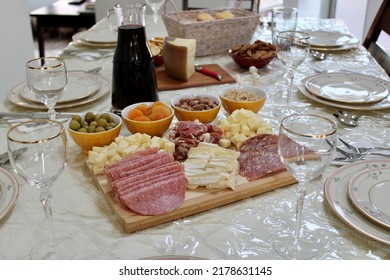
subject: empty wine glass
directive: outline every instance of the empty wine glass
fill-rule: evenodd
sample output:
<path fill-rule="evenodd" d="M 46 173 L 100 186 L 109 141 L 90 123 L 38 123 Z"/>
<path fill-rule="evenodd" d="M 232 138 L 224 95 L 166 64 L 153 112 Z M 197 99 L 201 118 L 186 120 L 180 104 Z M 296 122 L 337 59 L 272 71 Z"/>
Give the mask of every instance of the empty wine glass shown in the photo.
<path fill-rule="evenodd" d="M 162 6 L 164 2 L 164 0 L 146 0 L 147 5 L 150 7 L 153 13 L 153 15 L 154 23 L 157 24 L 158 18 L 158 12 Z"/>
<path fill-rule="evenodd" d="M 309 236 L 305 235 L 301 235 L 301 229 L 302 211 L 307 190 L 304 184 L 321 175 L 324 170 L 332 160 L 337 141 L 337 133 L 336 124 L 328 118 L 317 115 L 309 114 L 295 114 L 283 118 L 280 125 L 278 145 L 278 149 L 280 157 L 286 168 L 298 182 L 296 190 L 295 229 L 294 233 L 286 232 L 277 237 L 273 244 L 274 248 L 279 255 L 286 259 L 312 259 L 318 252 L 318 243 Z"/>
<path fill-rule="evenodd" d="M 310 48 L 310 34 L 305 32 L 295 31 L 283 31 L 278 33 L 276 37 L 276 49 L 277 55 L 279 59 L 287 69 L 287 73 L 286 76 L 288 81 L 287 94 L 287 110 L 284 115 L 291 115 L 292 113 L 290 106 L 291 93 L 294 76 L 294 71 L 306 58 Z"/>
<path fill-rule="evenodd" d="M 107 20 L 109 27 L 109 28 L 117 37 L 118 29 L 118 23 L 116 13 L 114 8 L 107 10 Z"/>
<path fill-rule="evenodd" d="M 67 72 L 64 59 L 57 57 L 42 57 L 28 61 L 26 65 L 26 75 L 28 87 L 37 99 L 45 105 L 48 109 L 48 113 L 49 119 L 55 119 L 55 115 L 56 113 L 54 107 L 60 99 L 64 91 L 67 84 Z"/>
<path fill-rule="evenodd" d="M 7 132 L 8 151 L 11 164 L 15 172 L 30 185 L 40 190 L 40 198 L 49 226 L 50 240 L 45 239 L 37 243 L 31 250 L 30 255 L 30 259 L 72 259 L 76 254 L 78 247 L 74 241 L 68 237 L 56 238 L 53 223 L 51 203 L 51 188 L 53 184 L 60 175 L 66 165 L 68 152 L 66 132 L 62 124 L 54 120 L 44 119 L 37 119 L 16 125 Z M 21 149 L 25 149 L 23 153 L 17 152 Z"/>

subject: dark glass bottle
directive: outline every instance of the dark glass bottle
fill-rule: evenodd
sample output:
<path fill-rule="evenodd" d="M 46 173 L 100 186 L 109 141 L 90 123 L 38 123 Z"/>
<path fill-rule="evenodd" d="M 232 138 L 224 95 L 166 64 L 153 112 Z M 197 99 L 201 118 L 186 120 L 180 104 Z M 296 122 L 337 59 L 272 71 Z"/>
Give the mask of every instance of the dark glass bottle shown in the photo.
<path fill-rule="evenodd" d="M 152 102 L 158 100 L 157 85 L 153 60 L 146 39 L 145 27 L 141 25 L 133 24 L 118 26 L 118 37 L 117 44 L 113 59 L 112 94 L 112 104 L 113 110 L 121 110 L 127 106 L 135 103 L 144 102 Z"/>

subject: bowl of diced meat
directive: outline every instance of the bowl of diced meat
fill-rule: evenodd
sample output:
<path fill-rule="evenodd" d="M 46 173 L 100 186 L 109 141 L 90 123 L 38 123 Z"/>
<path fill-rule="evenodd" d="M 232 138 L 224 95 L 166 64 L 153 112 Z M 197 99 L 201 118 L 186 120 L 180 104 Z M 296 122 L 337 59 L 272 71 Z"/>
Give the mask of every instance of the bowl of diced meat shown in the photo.
<path fill-rule="evenodd" d="M 244 109 L 253 111 L 254 113 L 258 113 L 264 105 L 266 100 L 266 95 L 265 91 L 257 87 L 246 85 L 236 85 L 234 86 L 229 86 L 220 92 L 219 96 L 221 100 L 222 106 L 228 114 L 232 114 L 235 110 Z"/>
<path fill-rule="evenodd" d="M 172 99 L 171 105 L 175 113 L 176 118 L 180 121 L 193 121 L 197 120 L 202 123 L 210 123 L 214 121 L 217 116 L 221 106 L 221 102 L 218 96 L 202 93 L 192 93 L 190 94 L 183 94 Z"/>

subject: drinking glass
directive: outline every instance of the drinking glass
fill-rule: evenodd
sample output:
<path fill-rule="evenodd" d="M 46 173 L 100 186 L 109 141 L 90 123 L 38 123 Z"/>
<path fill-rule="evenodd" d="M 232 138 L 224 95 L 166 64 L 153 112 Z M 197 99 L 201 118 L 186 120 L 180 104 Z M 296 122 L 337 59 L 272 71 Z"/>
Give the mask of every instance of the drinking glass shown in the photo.
<path fill-rule="evenodd" d="M 277 34 L 276 41 L 276 49 L 277 55 L 279 59 L 285 67 L 287 71 L 286 77 L 288 82 L 287 93 L 287 110 L 286 115 L 290 115 L 292 113 L 290 107 L 290 103 L 291 93 L 294 76 L 294 70 L 304 61 L 307 56 L 310 49 L 310 34 L 305 32 L 295 31 L 283 31 Z"/>
<path fill-rule="evenodd" d="M 68 152 L 66 132 L 62 124 L 54 120 L 44 119 L 36 119 L 27 122 L 21 123 L 11 128 L 7 134 L 8 151 L 11 164 L 15 172 L 30 185 L 36 188 L 40 191 L 40 198 L 49 226 L 49 232 L 50 236 L 49 240 L 45 239 L 35 244 L 30 253 L 30 259 L 72 259 L 75 255 L 78 249 L 77 244 L 69 237 L 56 238 L 53 223 L 51 203 L 52 196 L 51 191 L 51 187 L 60 175 L 66 165 Z M 21 149 L 25 150 L 23 153 L 17 152 Z"/>
<path fill-rule="evenodd" d="M 117 37 L 118 29 L 118 24 L 115 10 L 114 8 L 107 10 L 107 20 L 109 27 L 109 28 Z"/>
<path fill-rule="evenodd" d="M 277 7 L 272 9 L 271 16 L 271 24 L 272 42 L 275 46 L 276 42 L 276 38 L 277 34 L 283 31 L 295 31 L 295 30 L 297 26 L 297 18 L 298 12 L 297 8 L 291 7 Z"/>
<path fill-rule="evenodd" d="M 48 118 L 54 120 L 56 113 L 54 107 L 60 99 L 64 91 L 67 84 L 67 72 L 64 59 L 57 57 L 43 57 L 29 60 L 26 65 L 26 75 L 28 87 L 37 99 L 45 105 L 48 109 Z"/>
<path fill-rule="evenodd" d="M 158 18 L 158 12 L 162 6 L 165 0 L 146 0 L 147 5 L 150 7 L 153 13 L 153 15 L 154 23 L 157 24 Z"/>
<path fill-rule="evenodd" d="M 304 184 L 321 175 L 324 170 L 332 160 L 337 141 L 337 133 L 336 124 L 328 118 L 319 115 L 309 114 L 293 114 L 282 119 L 280 126 L 278 144 L 278 150 L 280 157 L 288 172 L 297 180 L 295 218 L 295 231 L 292 233 L 286 232 L 277 237 L 273 244 L 274 248 L 279 255 L 286 259 L 312 259 L 318 252 L 318 245 L 313 238 L 306 236 L 301 236 L 302 211 L 307 190 Z"/>

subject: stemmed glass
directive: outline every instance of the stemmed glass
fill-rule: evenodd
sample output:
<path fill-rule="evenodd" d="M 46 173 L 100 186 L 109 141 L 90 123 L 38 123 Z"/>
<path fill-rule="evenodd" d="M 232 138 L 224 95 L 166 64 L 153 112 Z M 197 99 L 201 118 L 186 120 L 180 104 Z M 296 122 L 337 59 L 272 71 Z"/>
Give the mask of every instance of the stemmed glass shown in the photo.
<path fill-rule="evenodd" d="M 14 171 L 30 185 L 40 190 L 40 198 L 49 226 L 50 240 L 45 239 L 37 243 L 31 250 L 30 255 L 30 259 L 72 259 L 75 255 L 78 249 L 77 244 L 69 237 L 56 238 L 53 223 L 51 203 L 51 188 L 53 184 L 60 175 L 66 165 L 68 152 L 66 132 L 62 124 L 54 120 L 44 119 L 36 119 L 16 125 L 9 130 L 7 136 L 9 158 Z M 21 148 L 24 152 L 20 153 Z"/>
<path fill-rule="evenodd" d="M 295 229 L 294 233 L 289 232 L 282 234 L 274 241 L 273 246 L 277 253 L 286 259 L 310 259 L 314 257 L 318 251 L 316 242 L 310 236 L 301 236 L 301 230 L 302 210 L 307 190 L 304 184 L 321 175 L 324 170 L 332 160 L 337 141 L 337 133 L 336 124 L 328 118 L 322 116 L 310 114 L 293 114 L 282 119 L 279 132 L 278 149 L 280 157 L 286 168 L 298 182 L 296 192 Z"/>
<path fill-rule="evenodd" d="M 28 87 L 37 99 L 45 105 L 48 109 L 48 118 L 54 120 L 56 113 L 54 107 L 60 99 L 64 91 L 67 84 L 67 72 L 64 59 L 57 57 L 43 57 L 29 60 L 26 65 L 26 75 Z"/>
<path fill-rule="evenodd" d="M 295 31 L 283 31 L 278 33 L 276 37 L 276 49 L 277 55 L 279 59 L 287 69 L 287 73 L 286 76 L 288 81 L 287 96 L 287 111 L 285 115 L 290 115 L 292 112 L 290 108 L 290 103 L 292 86 L 294 77 L 294 71 L 305 59 L 310 49 L 310 34 L 305 32 Z"/>
<path fill-rule="evenodd" d="M 162 6 L 164 2 L 164 0 L 146 0 L 147 5 L 150 7 L 153 13 L 153 15 L 154 23 L 157 24 L 158 18 L 158 12 Z"/>

